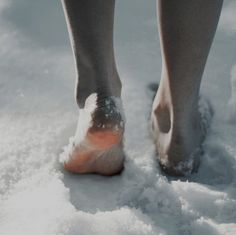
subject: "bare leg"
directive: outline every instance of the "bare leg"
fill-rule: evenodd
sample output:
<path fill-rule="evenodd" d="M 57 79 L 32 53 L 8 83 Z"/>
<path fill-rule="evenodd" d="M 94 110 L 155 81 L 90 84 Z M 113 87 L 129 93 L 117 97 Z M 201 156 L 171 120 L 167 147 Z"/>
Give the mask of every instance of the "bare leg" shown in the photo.
<path fill-rule="evenodd" d="M 204 134 L 201 125 L 200 115 L 198 109 L 199 91 L 201 80 L 205 65 L 216 29 L 222 5 L 222 0 L 158 0 L 159 20 L 159 25 L 162 55 L 162 73 L 160 85 L 153 104 L 152 123 L 154 135 L 160 162 L 163 167 L 168 173 L 179 175 L 184 174 L 184 171 L 190 169 L 180 169 L 179 166 L 188 159 L 193 152 L 199 147 L 204 137 Z"/>
<path fill-rule="evenodd" d="M 123 156 L 122 143 L 124 126 L 120 101 L 121 89 L 121 82 L 118 75 L 114 58 L 113 41 L 113 33 L 114 11 L 115 0 L 62 0 L 63 5 L 68 24 L 78 77 L 78 82 L 76 88 L 76 99 L 80 109 L 80 115 L 73 148 L 71 153 L 64 165 L 67 170 L 77 173 L 97 173 L 107 175 L 112 175 L 119 172 L 123 166 Z"/>
<path fill-rule="evenodd" d="M 111 95 L 120 96 L 121 90 L 121 83 L 117 72 L 114 58 L 113 41 L 113 33 L 114 11 L 115 0 L 63 0 L 65 13 L 67 17 L 68 28 L 69 28 L 75 59 L 77 72 L 79 76 L 76 93 L 78 103 L 82 108 L 86 99 L 91 93 L 98 93 L 101 95 Z"/>

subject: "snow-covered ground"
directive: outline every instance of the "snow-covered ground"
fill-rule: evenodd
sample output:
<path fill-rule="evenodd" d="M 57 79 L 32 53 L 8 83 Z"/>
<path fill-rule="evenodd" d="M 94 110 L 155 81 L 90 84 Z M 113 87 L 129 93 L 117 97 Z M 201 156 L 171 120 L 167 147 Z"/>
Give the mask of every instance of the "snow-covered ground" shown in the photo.
<path fill-rule="evenodd" d="M 95 175 L 71 175 L 63 171 L 58 161 L 62 149 L 68 142 L 69 137 L 74 134 L 78 113 L 73 97 L 74 87 L 74 66 L 62 10 L 59 1 L 1 0 L 0 5 L 0 218 L 0 235 L 102 235 L 106 234 L 117 235 L 141 235 L 162 234 L 201 235 L 236 234 L 236 5 L 235 1 L 225 0 L 222 16 L 204 75 L 202 86 L 202 93 L 209 97 L 214 106 L 215 114 L 210 132 L 204 146 L 205 152 L 199 172 L 187 178 L 179 179 L 167 177 L 161 173 L 155 159 L 154 148 L 148 132 L 148 119 L 151 102 L 151 96 L 146 86 L 151 82 L 159 81 L 160 73 L 160 52 L 155 15 L 155 1 L 132 0 L 128 1 L 124 0 L 117 1 L 116 16 L 115 39 L 118 68 L 123 82 L 123 96 L 127 119 L 126 140 L 125 146 L 127 155 L 125 170 L 122 175 L 109 178 Z"/>

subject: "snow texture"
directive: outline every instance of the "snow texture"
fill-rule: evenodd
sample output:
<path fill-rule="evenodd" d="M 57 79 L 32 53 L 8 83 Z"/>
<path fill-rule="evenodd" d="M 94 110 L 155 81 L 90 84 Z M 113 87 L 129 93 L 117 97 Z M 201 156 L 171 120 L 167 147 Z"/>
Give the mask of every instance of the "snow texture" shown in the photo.
<path fill-rule="evenodd" d="M 235 24 L 236 6 L 234 1 L 226 0 L 220 23 L 203 78 L 202 94 L 207 96 L 214 106 L 214 115 L 208 135 L 203 147 L 204 151 L 198 173 L 180 179 L 166 176 L 161 172 L 156 161 L 153 143 L 149 137 L 148 126 L 152 95 L 146 88 L 148 84 L 159 80 L 161 65 L 160 51 L 155 20 L 155 1 L 129 0 L 117 1 L 116 11 L 115 40 L 116 53 L 119 72 L 123 83 L 123 101 L 126 117 L 126 125 L 125 148 L 127 157 L 123 174 L 113 177 L 106 177 L 91 175 L 72 175 L 64 171 L 58 159 L 69 139 L 75 133 L 78 114 L 78 109 L 73 98 L 75 69 L 60 1 L 0 0 L 0 7 L 0 172 L 0 235 L 98 235 L 102 234 L 121 235 L 147 235 L 158 234 L 205 235 L 236 234 L 236 108 L 236 81 Z"/>

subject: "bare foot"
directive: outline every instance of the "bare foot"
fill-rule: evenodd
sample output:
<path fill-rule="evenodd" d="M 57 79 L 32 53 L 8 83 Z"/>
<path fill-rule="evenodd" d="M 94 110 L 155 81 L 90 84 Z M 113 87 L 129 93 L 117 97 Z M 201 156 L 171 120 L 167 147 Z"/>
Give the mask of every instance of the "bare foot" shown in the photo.
<path fill-rule="evenodd" d="M 124 156 L 123 147 L 124 119 L 122 111 L 122 107 L 120 99 L 112 96 L 98 99 L 96 94 L 92 94 L 87 98 L 84 109 L 81 109 L 80 112 L 76 134 L 70 147 L 69 153 L 67 153 L 67 159 L 62 159 L 65 169 L 71 172 L 83 174 L 86 173 L 94 173 L 104 175 L 114 175 L 120 173 L 123 168 Z"/>
<path fill-rule="evenodd" d="M 205 138 L 211 119 L 213 115 L 213 110 L 209 103 L 201 98 L 199 101 L 199 109 L 193 112 L 189 116 L 184 119 L 180 120 L 174 120 L 174 122 L 167 105 L 160 105 L 153 109 L 151 118 L 152 132 L 158 155 L 159 163 L 163 171 L 171 175 L 182 176 L 196 171 L 199 165 L 199 159 L 202 154 L 202 148 L 201 146 Z"/>

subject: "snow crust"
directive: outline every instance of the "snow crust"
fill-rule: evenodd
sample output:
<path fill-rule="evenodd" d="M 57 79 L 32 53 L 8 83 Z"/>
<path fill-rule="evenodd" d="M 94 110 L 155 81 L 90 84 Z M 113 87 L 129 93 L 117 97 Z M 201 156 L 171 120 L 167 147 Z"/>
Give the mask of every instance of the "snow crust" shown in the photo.
<path fill-rule="evenodd" d="M 93 112 L 96 108 L 97 107 L 96 103 L 97 99 L 97 94 L 94 93 L 89 96 L 86 101 L 85 106 L 84 108 L 79 108 L 78 114 L 78 121 L 76 130 L 74 136 L 69 138 L 69 144 L 65 146 L 64 145 L 64 150 L 62 154 L 60 154 L 60 156 L 59 161 L 62 163 L 67 162 L 73 151 L 75 146 L 82 142 L 83 141 L 89 127 L 91 127 L 92 123 L 91 122 L 91 116 Z"/>
<path fill-rule="evenodd" d="M 224 10 L 203 79 L 202 93 L 207 96 L 214 106 L 214 115 L 209 133 L 203 147 L 204 151 L 198 173 L 180 179 L 165 176 L 160 170 L 156 161 L 154 147 L 149 137 L 148 126 L 152 95 L 145 89 L 149 83 L 157 81 L 161 68 L 160 53 L 155 24 L 155 1 L 145 2 L 140 0 L 132 1 L 117 1 L 115 42 L 118 67 L 123 84 L 123 101 L 126 117 L 126 134 L 125 139 L 126 159 L 125 170 L 122 175 L 109 178 L 95 175 L 72 175 L 64 171 L 58 159 L 69 139 L 75 133 L 78 115 L 78 109 L 73 99 L 74 81 L 74 64 L 68 41 L 52 45 L 40 30 L 47 26 L 43 23 L 38 29 L 38 34 L 26 27 L 25 18 L 38 26 L 40 22 L 34 14 L 17 15 L 25 4 L 30 4 L 33 13 L 41 9 L 41 17 L 55 21 L 55 26 L 64 21 L 60 4 L 55 1 L 44 1 L 17 0 L 7 1 L 1 0 L 0 7 L 0 163 L 0 235 L 98 235 L 102 234 L 121 235 L 144 235 L 160 234 L 203 235 L 236 234 L 236 114 L 235 65 L 236 61 L 235 26 L 234 16 L 228 19 L 227 11 L 233 12 L 231 16 L 236 14 L 235 1 L 225 1 Z M 61 24 L 62 38 L 67 28 Z M 49 6 L 53 9 L 52 13 L 44 14 Z M 50 29 L 46 34 L 53 36 Z"/>

